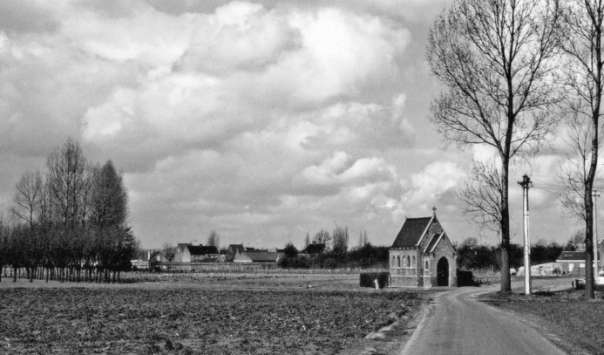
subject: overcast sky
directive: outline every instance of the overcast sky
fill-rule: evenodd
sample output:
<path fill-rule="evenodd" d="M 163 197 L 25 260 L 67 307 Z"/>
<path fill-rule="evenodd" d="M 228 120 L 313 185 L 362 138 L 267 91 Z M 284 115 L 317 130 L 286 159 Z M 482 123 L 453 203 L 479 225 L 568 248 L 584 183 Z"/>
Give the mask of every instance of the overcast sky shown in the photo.
<path fill-rule="evenodd" d="M 497 237 L 480 231 L 464 216 L 455 192 L 464 182 L 473 158 L 488 159 L 489 152 L 481 148 L 446 146 L 429 121 L 431 100 L 440 90 L 425 62 L 426 37 L 430 23 L 448 3 L 442 0 L 380 0 L 224 2 L 203 0 L 55 1 L 5 0 L 0 2 L 0 203 L 4 212 L 11 205 L 16 181 L 26 170 L 43 169 L 48 152 L 72 136 L 80 141 L 91 161 L 112 160 L 123 173 L 130 200 L 130 222 L 144 247 L 160 247 L 163 243 L 204 242 L 212 229 L 219 233 L 222 244 L 241 243 L 252 246 L 281 247 L 290 240 L 301 247 L 305 236 L 324 228 L 331 231 L 336 225 L 349 227 L 353 246 L 361 229 L 366 229 L 372 243 L 386 245 L 392 242 L 405 217 L 429 216 L 436 205 L 440 219 L 453 241 L 474 236 L 493 243 Z M 579 224 L 562 212 L 554 192 L 535 188 L 532 192 L 531 226 L 534 239 L 566 241 Z M 531 173 L 537 185 L 554 182 L 562 155 L 549 150 L 512 174 L 512 241 L 520 243 L 520 192 L 515 182 L 523 172 Z"/>

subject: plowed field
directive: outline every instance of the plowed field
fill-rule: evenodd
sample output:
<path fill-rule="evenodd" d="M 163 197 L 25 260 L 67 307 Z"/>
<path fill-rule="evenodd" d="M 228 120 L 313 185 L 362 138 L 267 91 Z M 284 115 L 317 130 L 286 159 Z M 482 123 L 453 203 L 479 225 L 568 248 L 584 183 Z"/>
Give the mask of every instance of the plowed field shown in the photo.
<path fill-rule="evenodd" d="M 162 353 L 190 354 L 336 354 L 369 333 L 392 321 L 393 316 L 414 313 L 422 300 L 417 294 L 397 292 L 382 293 L 296 290 L 212 290 L 197 288 L 81 288 L 14 288 L 0 289 L 0 353 L 64 354 L 77 353 L 141 354 Z"/>

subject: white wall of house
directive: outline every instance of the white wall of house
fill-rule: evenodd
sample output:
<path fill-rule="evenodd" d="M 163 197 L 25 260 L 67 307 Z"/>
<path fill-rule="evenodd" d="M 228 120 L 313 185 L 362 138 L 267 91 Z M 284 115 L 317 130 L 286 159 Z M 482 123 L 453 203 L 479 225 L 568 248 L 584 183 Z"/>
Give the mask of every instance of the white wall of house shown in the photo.
<path fill-rule="evenodd" d="M 191 255 L 189 250 L 187 246 L 182 245 L 178 245 L 176 250 L 173 261 L 175 262 L 186 263 L 190 263 L 191 261 Z"/>
<path fill-rule="evenodd" d="M 251 263 L 253 262 L 251 258 L 247 255 L 245 253 L 241 253 L 237 252 L 234 257 L 233 262 L 238 263 Z"/>

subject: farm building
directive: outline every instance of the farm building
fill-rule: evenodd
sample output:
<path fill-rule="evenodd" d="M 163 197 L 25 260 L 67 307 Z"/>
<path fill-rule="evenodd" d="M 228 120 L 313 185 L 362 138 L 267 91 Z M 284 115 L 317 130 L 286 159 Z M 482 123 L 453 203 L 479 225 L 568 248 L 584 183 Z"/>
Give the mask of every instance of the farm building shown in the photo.
<path fill-rule="evenodd" d="M 563 251 L 555 262 L 559 264 L 560 269 L 563 274 L 583 274 L 585 271 L 585 250 L 581 251 Z"/>
<path fill-rule="evenodd" d="M 234 258 L 233 263 L 276 263 L 280 260 L 283 255 L 284 254 L 276 252 L 260 251 L 245 251 L 241 252 L 237 252 Z"/>
<path fill-rule="evenodd" d="M 546 263 L 531 265 L 531 276 L 551 276 L 558 275 L 562 273 L 562 269 L 560 264 L 555 262 Z M 524 266 L 520 266 L 516 274 L 518 276 L 524 276 Z"/>
<path fill-rule="evenodd" d="M 432 217 L 407 218 L 389 250 L 390 273 L 391 277 L 390 286 L 395 287 L 421 287 L 428 288 L 434 286 L 446 286 L 450 287 L 456 285 L 456 252 L 449 238 L 436 217 L 436 208 L 434 208 Z"/>
<path fill-rule="evenodd" d="M 179 263 L 208 262 L 217 261 L 219 258 L 219 254 L 218 249 L 214 246 L 206 246 L 200 245 L 196 246 L 191 244 L 185 243 L 179 243 L 177 246 L 173 261 L 174 262 Z"/>

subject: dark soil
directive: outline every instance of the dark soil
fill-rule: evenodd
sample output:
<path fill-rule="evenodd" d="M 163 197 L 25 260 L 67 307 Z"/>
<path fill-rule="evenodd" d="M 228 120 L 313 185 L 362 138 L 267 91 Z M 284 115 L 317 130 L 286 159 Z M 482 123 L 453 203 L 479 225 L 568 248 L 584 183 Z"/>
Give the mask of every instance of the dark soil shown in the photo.
<path fill-rule="evenodd" d="M 163 289 L 125 288 L 44 288 L 34 289 L 0 289 L 0 353 L 19 354 L 79 354 L 83 353 L 134 354 L 334 354 L 362 339 L 367 334 L 393 321 L 393 315 L 406 319 L 417 311 L 422 301 L 422 296 L 414 293 L 382 293 L 283 291 L 225 291 L 194 288 Z"/>

